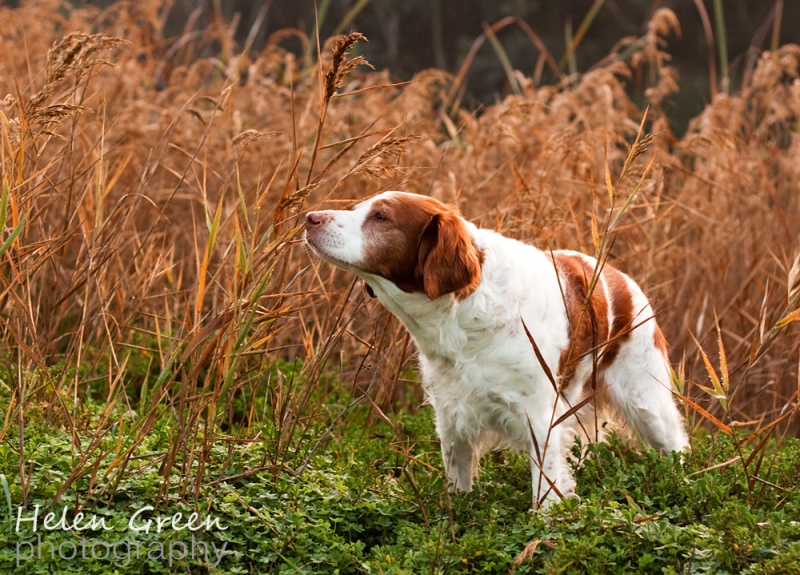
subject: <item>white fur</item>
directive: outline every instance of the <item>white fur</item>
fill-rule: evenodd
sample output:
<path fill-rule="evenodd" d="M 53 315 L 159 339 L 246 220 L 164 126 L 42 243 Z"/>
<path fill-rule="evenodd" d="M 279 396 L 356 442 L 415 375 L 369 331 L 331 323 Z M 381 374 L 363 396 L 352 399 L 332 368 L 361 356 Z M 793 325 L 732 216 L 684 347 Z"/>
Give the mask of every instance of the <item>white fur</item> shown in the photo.
<path fill-rule="evenodd" d="M 530 454 L 534 505 L 546 504 L 574 492 L 574 482 L 565 457 L 575 433 L 595 422 L 589 407 L 560 425 L 550 425 L 581 400 L 592 375 L 592 356 L 583 358 L 566 393 L 557 395 L 523 328 L 523 319 L 552 374 L 557 375 L 561 353 L 569 344 L 568 318 L 554 265 L 546 254 L 534 247 L 464 221 L 476 245 L 484 254 L 481 280 L 477 290 L 459 302 L 451 293 L 432 301 L 423 293 L 406 293 L 386 279 L 359 271 L 365 248 L 360 229 L 371 203 L 383 195 L 357 205 L 353 210 L 324 212 L 331 220 L 312 246 L 322 257 L 361 276 L 371 286 L 381 303 L 404 323 L 418 347 L 424 389 L 435 410 L 447 478 L 454 490 L 470 492 L 481 453 L 498 445 L 513 445 Z M 673 400 L 670 374 L 665 355 L 653 345 L 655 324 L 647 299 L 635 283 L 626 277 L 633 299 L 637 326 L 623 343 L 613 363 L 602 374 L 607 387 L 606 403 L 646 442 L 663 451 L 683 450 L 688 444 L 682 420 Z M 585 256 L 593 267 L 596 260 Z"/>

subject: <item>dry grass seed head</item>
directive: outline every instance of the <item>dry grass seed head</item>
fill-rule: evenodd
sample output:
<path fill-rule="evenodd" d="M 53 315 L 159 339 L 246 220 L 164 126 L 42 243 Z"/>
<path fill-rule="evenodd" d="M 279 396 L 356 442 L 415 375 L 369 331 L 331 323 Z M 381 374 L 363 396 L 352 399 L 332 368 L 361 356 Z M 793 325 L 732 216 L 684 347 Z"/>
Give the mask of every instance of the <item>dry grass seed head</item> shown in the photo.
<path fill-rule="evenodd" d="M 347 175 L 365 174 L 380 179 L 385 179 L 394 175 L 403 170 L 403 167 L 398 164 L 405 151 L 407 144 L 418 141 L 421 137 L 419 134 L 413 133 L 407 135 L 391 138 L 382 139 L 363 153 L 355 163 L 355 169 Z M 375 161 L 393 161 L 396 165 L 388 165 L 384 164 L 376 165 Z"/>
<path fill-rule="evenodd" d="M 330 66 L 324 77 L 324 102 L 329 101 L 333 94 L 343 86 L 346 74 L 360 65 L 365 65 L 372 67 L 363 56 L 357 56 L 348 60 L 346 57 L 348 52 L 358 41 L 362 40 L 366 41 L 366 37 L 358 32 L 350 32 L 352 33 L 335 38 L 335 44 L 332 50 L 332 57 Z"/>
<path fill-rule="evenodd" d="M 120 38 L 114 38 L 99 34 L 90 35 L 80 32 L 73 32 L 54 43 L 53 47 L 48 51 L 46 69 L 47 79 L 43 87 L 31 97 L 25 106 L 25 114 L 30 125 L 43 124 L 49 126 L 57 124 L 64 118 L 82 109 L 80 105 L 63 102 L 51 105 L 44 105 L 54 94 L 56 89 L 66 77 L 70 69 L 76 73 L 76 86 L 84 72 L 99 64 L 106 65 L 114 65 L 105 60 L 92 59 L 93 55 L 103 50 L 112 48 L 128 43 Z"/>

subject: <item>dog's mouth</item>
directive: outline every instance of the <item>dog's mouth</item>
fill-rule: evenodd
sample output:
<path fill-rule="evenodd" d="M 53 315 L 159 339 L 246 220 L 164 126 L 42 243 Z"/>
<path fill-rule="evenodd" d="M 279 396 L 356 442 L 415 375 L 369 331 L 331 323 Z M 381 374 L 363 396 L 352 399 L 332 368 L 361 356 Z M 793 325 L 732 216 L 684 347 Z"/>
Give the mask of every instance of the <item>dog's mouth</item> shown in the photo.
<path fill-rule="evenodd" d="M 317 244 L 314 238 L 312 237 L 306 231 L 305 238 L 306 244 L 310 247 L 312 252 L 325 261 L 331 264 L 348 271 L 357 272 L 358 270 L 348 263 L 331 255 L 324 250 L 324 248 Z"/>
<path fill-rule="evenodd" d="M 366 280 L 357 268 L 339 259 L 328 254 L 309 237 L 308 232 L 305 235 L 305 242 L 313 253 L 325 261 L 337 267 L 354 273 L 363 279 L 365 279 L 365 287 L 368 294 L 371 298 L 375 298 L 376 295 L 372 288 L 366 281 Z"/>

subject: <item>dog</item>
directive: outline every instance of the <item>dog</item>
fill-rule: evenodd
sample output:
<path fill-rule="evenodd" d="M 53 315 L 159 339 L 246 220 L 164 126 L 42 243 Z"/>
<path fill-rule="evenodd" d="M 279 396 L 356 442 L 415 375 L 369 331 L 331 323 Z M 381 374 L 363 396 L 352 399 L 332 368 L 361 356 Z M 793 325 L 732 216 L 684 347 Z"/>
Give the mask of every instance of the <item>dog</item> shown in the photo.
<path fill-rule="evenodd" d="M 534 507 L 545 506 L 574 494 L 575 484 L 566 456 L 576 434 L 589 438 L 599 432 L 597 414 L 607 414 L 645 443 L 666 453 L 684 450 L 689 444 L 683 420 L 674 400 L 672 376 L 667 357 L 667 344 L 645 295 L 633 280 L 608 264 L 600 266 L 595 258 L 573 251 L 545 251 L 468 222 L 453 208 L 427 196 L 395 191 L 381 193 L 346 210 L 311 211 L 305 217 L 305 240 L 319 257 L 362 278 L 373 295 L 404 324 L 416 344 L 425 394 L 433 407 L 450 491 L 471 492 L 480 456 L 490 449 L 509 446 L 524 450 L 530 457 Z"/>

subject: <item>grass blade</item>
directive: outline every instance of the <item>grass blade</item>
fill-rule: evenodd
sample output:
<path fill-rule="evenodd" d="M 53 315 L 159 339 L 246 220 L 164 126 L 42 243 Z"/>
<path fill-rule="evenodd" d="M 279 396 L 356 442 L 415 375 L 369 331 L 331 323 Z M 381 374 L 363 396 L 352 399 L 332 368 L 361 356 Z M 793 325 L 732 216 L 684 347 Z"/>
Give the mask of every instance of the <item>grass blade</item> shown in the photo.
<path fill-rule="evenodd" d="M 24 228 L 28 214 L 27 213 L 23 215 L 18 224 L 11 232 L 4 242 L 0 246 L 0 257 L 9 249 Z"/>
<path fill-rule="evenodd" d="M 3 489 L 6 499 L 7 509 L 8 507 L 9 518 L 14 516 L 11 496 L 10 489 L 7 478 L 5 474 L 0 474 L 0 484 L 2 484 Z"/>

